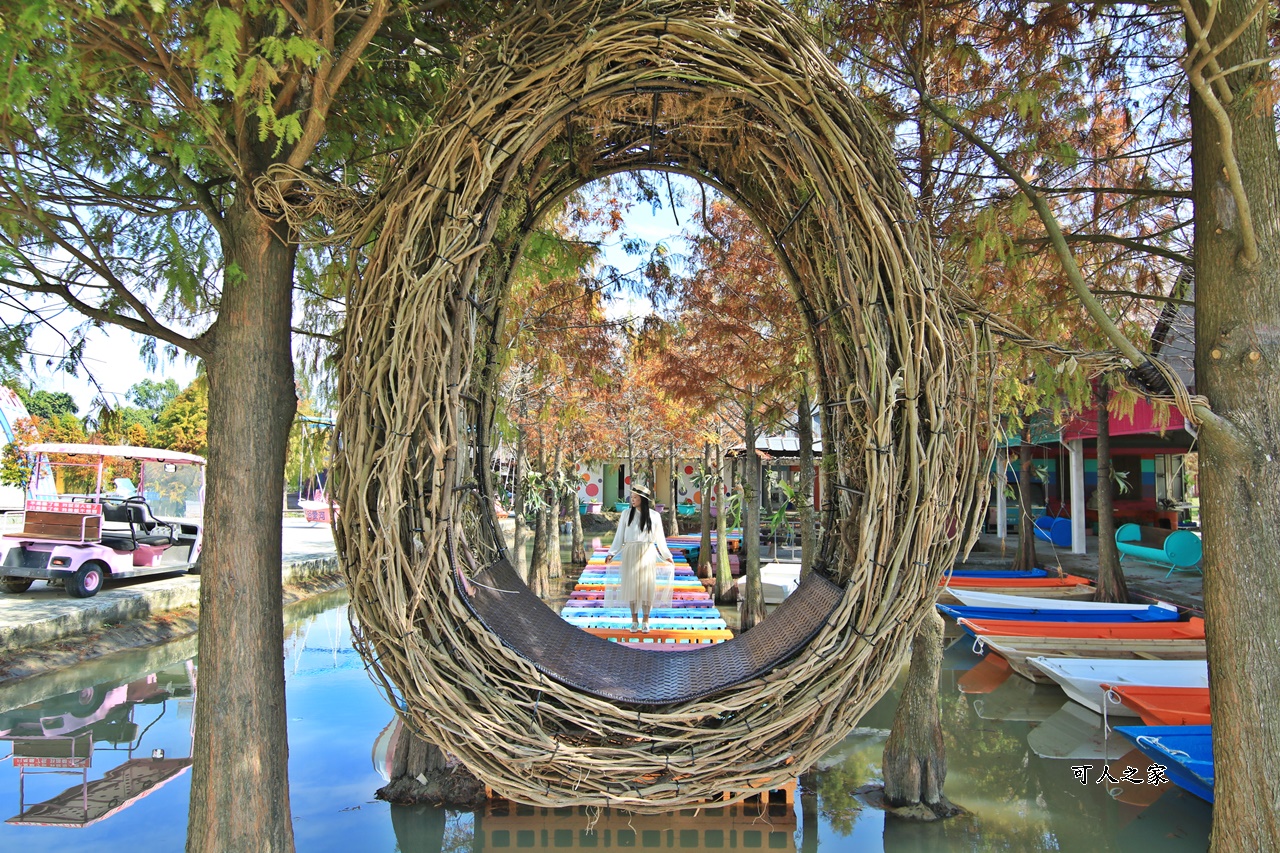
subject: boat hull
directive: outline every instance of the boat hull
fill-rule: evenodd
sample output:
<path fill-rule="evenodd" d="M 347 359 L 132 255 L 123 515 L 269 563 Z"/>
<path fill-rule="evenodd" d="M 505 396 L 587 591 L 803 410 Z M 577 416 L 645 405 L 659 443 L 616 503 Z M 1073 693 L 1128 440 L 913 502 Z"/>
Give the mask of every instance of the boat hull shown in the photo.
<path fill-rule="evenodd" d="M 1024 621 L 1002 620 L 973 620 L 961 618 L 958 623 L 974 636 L 990 636 L 1077 639 L 1102 639 L 1120 641 L 1160 640 L 1165 639 L 1203 640 L 1205 636 L 1203 619 L 1194 618 L 1186 622 L 1164 622 L 1146 623 Z"/>
<path fill-rule="evenodd" d="M 1077 600 L 1081 601 L 1092 598 L 1096 591 L 1094 587 L 1086 583 L 1069 583 L 1063 584 L 1030 586 L 1012 585 L 995 585 L 941 586 L 936 600 L 940 604 L 958 604 L 963 603 L 956 593 L 972 592 L 1007 595 L 1011 597 L 1034 597 L 1038 599 L 1069 600 Z M 974 579 L 981 581 L 987 579 Z"/>
<path fill-rule="evenodd" d="M 1058 684 L 1070 698 L 1093 711 L 1102 713 L 1106 690 L 1102 685 L 1208 687 L 1208 669 L 1205 661 L 1145 660 L 1118 659 L 1089 660 L 1066 658 L 1036 658 L 1028 660 L 1031 666 Z M 1120 703 L 1106 701 L 1108 716 L 1138 717 L 1137 711 Z"/>
<path fill-rule="evenodd" d="M 1164 766 L 1169 779 L 1191 793 L 1210 803 L 1214 803 L 1214 769 L 1210 726 L 1119 726 L 1115 730 L 1132 741 L 1146 755 Z"/>
<path fill-rule="evenodd" d="M 1211 721 L 1209 687 L 1176 687 L 1129 685 L 1112 685 L 1111 689 L 1120 699 L 1124 708 L 1137 714 L 1147 726 L 1209 725 Z"/>
<path fill-rule="evenodd" d="M 1171 608 L 1151 606 L 1144 610 L 1120 611 L 1103 610 L 1099 611 L 1073 609 L 994 607 L 978 607 L 938 604 L 938 609 L 945 615 L 957 620 L 962 618 L 1013 621 L 1090 622 L 1112 622 L 1155 623 L 1175 621 L 1178 615 L 1177 611 Z"/>
<path fill-rule="evenodd" d="M 1052 599 L 1034 592 L 1014 595 L 1002 593 L 955 589 L 951 591 L 953 596 L 966 606 L 983 607 L 1031 607 L 1088 611 L 1112 611 L 1119 612 L 1144 610 L 1151 606 L 1166 608 L 1176 612 L 1176 608 L 1166 604 L 1145 605 L 1137 604 L 1118 604 L 1057 598 Z"/>
<path fill-rule="evenodd" d="M 1124 640 L 1081 638 L 1005 637 L 980 636 L 977 643 L 1005 657 L 1015 672 L 1039 683 L 1050 683 L 1054 679 L 1028 661 L 1032 657 L 1051 657 L 1150 660 L 1204 660 L 1206 656 L 1205 640 Z"/>

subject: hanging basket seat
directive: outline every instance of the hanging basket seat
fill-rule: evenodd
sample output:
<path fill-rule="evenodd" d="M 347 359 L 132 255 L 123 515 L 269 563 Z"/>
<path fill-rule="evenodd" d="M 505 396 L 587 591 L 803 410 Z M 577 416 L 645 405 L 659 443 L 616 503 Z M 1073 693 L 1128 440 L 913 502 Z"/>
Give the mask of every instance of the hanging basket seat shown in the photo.
<path fill-rule="evenodd" d="M 919 622 L 932 607 L 942 573 L 975 535 L 990 465 L 991 344 L 983 322 L 966 314 L 895 163 L 885 132 L 797 19 L 773 0 L 708 3 L 671 0 L 551 0 L 520 6 L 465 48 L 448 95 L 414 143 L 389 157 L 387 178 L 363 207 L 313 174 L 281 173 L 278 203 L 291 221 L 323 208 L 335 240 L 344 234 L 353 247 L 340 361 L 334 459 L 335 537 L 351 597 L 354 636 L 371 672 L 411 729 L 448 750 L 504 798 L 542 806 L 591 805 L 655 812 L 722 798 L 726 804 L 787 784 L 830 750 L 893 684 Z M 572 193 L 599 178 L 642 168 L 693 176 L 748 210 L 776 257 L 807 327 L 823 429 L 823 539 L 812 559 L 817 573 L 761 624 L 717 646 L 658 653 L 608 642 L 567 625 L 518 581 L 494 513 L 492 445 L 498 420 L 512 277 L 529 235 Z"/>
<path fill-rule="evenodd" d="M 473 613 L 507 646 L 552 679 L 583 693 L 614 701 L 643 706 L 658 706 L 688 702 L 726 690 L 771 672 L 807 645 L 830 618 L 843 594 L 843 588 L 820 576 L 811 574 L 760 626 L 731 640 L 677 654 L 655 654 L 597 637 L 569 624 L 532 593 L 505 559 L 475 577 L 471 595 L 461 594 Z"/>

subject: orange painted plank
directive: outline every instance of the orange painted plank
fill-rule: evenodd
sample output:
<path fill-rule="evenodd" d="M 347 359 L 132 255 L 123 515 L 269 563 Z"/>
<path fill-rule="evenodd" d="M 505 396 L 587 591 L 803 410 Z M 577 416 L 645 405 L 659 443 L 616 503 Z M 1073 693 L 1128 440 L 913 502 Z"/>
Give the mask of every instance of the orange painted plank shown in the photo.
<path fill-rule="evenodd" d="M 586 628 L 586 631 L 592 635 L 611 640 L 638 640 L 645 639 L 655 641 L 672 642 L 687 641 L 694 642 L 721 641 L 733 639 L 732 631 L 725 629 L 667 629 L 653 628 L 647 633 L 632 631 L 628 629 Z"/>
<path fill-rule="evenodd" d="M 1009 637 L 1080 638 L 1145 640 L 1150 639 L 1191 640 L 1205 639 L 1204 619 L 1194 617 L 1186 622 L 1134 623 L 1082 623 L 959 619 L 958 623 L 980 636 Z"/>

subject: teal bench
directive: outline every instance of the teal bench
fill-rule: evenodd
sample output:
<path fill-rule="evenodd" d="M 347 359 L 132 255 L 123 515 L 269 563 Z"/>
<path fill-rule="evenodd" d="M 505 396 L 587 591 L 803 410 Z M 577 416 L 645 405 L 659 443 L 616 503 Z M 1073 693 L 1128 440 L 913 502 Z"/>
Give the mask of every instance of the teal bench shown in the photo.
<path fill-rule="evenodd" d="M 1202 557 L 1202 543 L 1199 537 L 1187 530 L 1173 530 L 1151 527 L 1143 527 L 1133 523 L 1126 523 L 1118 528 L 1115 535 L 1116 545 L 1122 562 L 1127 556 L 1168 569 L 1167 578 L 1175 571 L 1200 571 L 1199 564 Z"/>

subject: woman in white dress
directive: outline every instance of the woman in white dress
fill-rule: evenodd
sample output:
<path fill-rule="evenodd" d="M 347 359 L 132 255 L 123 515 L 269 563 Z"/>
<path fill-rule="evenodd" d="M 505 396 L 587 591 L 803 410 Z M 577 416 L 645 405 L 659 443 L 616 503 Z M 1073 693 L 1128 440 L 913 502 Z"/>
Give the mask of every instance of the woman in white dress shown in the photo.
<path fill-rule="evenodd" d="M 623 513 L 607 557 L 608 562 L 620 556 L 619 583 L 606 583 L 604 606 L 622 606 L 623 601 L 629 606 L 632 618 L 631 631 L 649 632 L 649 619 L 652 608 L 670 606 L 674 576 L 674 559 L 665 541 L 660 514 L 651 508 L 651 493 L 643 486 L 633 486 L 630 496 L 631 508 Z M 665 565 L 657 564 L 660 556 Z M 643 618 L 643 624 L 639 621 L 638 612 Z"/>

